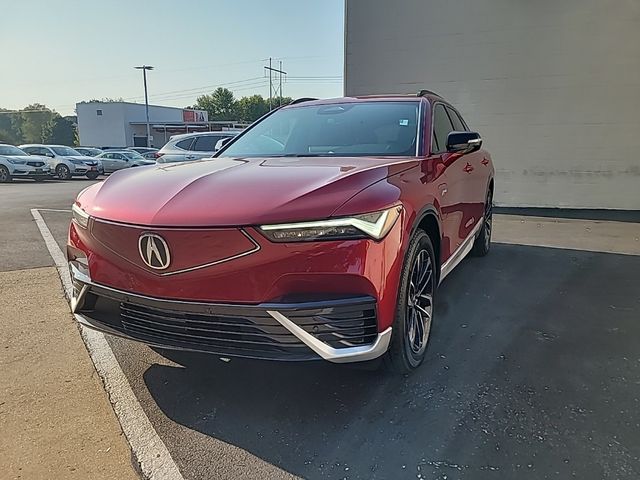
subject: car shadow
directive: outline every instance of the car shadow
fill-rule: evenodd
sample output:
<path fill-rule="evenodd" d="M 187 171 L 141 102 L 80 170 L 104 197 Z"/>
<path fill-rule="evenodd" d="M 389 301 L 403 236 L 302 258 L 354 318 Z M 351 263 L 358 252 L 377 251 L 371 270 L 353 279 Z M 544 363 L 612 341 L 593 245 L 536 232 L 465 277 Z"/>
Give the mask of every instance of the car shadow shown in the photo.
<path fill-rule="evenodd" d="M 640 288 L 635 276 L 640 269 L 640 257 L 543 248 L 494 244 L 489 257 L 468 259 L 446 279 L 438 293 L 436 316 L 425 365 L 409 376 L 399 376 L 372 369 L 374 365 L 342 366 L 323 363 L 292 364 L 233 360 L 227 363 L 206 355 L 182 353 L 168 356 L 185 367 L 153 364 L 143 373 L 146 387 L 164 415 L 186 429 L 173 430 L 162 437 L 181 467 L 205 472 L 211 457 L 206 437 L 224 441 L 290 473 L 306 478 L 545 478 L 639 478 L 640 436 L 637 429 L 640 368 L 639 322 Z M 193 440 L 191 430 L 205 435 L 203 441 Z"/>

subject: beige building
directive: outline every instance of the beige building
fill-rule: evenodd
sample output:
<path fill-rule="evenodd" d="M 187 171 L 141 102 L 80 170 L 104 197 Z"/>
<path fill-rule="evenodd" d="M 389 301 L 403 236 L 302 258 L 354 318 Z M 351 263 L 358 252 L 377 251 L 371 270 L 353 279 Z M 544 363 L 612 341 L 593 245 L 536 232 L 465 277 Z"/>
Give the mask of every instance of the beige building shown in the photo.
<path fill-rule="evenodd" d="M 591 208 L 640 209 L 640 0 L 397 0 L 346 0 L 345 25 L 345 95 L 385 93 L 411 93 L 426 87 L 438 92 L 458 107 L 470 126 L 481 133 L 496 165 L 496 202 L 500 205 Z"/>

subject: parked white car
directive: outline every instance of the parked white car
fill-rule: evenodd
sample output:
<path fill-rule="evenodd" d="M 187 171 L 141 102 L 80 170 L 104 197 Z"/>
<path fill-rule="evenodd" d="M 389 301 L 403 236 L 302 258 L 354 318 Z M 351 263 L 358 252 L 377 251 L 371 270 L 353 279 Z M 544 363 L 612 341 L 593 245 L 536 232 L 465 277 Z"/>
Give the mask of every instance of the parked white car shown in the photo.
<path fill-rule="evenodd" d="M 48 163 L 51 169 L 58 178 L 62 180 L 66 180 L 70 179 L 74 176 L 85 176 L 90 179 L 96 179 L 103 171 L 102 163 L 98 159 L 83 155 L 68 146 L 60 145 L 26 144 L 19 147 L 30 155 L 35 155 L 48 158 Z"/>
<path fill-rule="evenodd" d="M 50 168 L 45 159 L 31 156 L 22 150 L 14 146 L 6 144 L 0 144 L 0 183 L 9 182 L 14 178 L 28 178 L 37 181 L 41 181 L 52 177 Z"/>
<path fill-rule="evenodd" d="M 221 140 L 234 137 L 240 133 L 240 131 L 219 131 L 215 132 L 205 132 L 175 135 L 171 137 L 167 144 L 164 145 L 157 154 L 158 155 L 157 162 L 161 163 L 178 162 L 194 160 L 211 157 L 219 148 Z"/>
<path fill-rule="evenodd" d="M 137 152 L 129 150 L 109 150 L 95 157 L 101 161 L 104 169 L 104 173 L 111 173 L 124 168 L 149 165 L 154 165 L 157 161 L 147 159 Z"/>

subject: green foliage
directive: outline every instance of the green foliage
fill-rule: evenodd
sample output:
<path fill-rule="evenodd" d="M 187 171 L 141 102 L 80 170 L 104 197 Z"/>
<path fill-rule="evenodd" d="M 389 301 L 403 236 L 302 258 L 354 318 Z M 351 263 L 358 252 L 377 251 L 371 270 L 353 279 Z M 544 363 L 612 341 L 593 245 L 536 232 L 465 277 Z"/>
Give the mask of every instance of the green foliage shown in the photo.
<path fill-rule="evenodd" d="M 198 97 L 194 106 L 195 108 L 208 111 L 209 121 L 224 120 L 235 120 L 235 108 L 236 102 L 232 92 L 225 88 L 219 87 L 211 94 Z"/>
<path fill-rule="evenodd" d="M 96 99 L 84 100 L 78 103 L 82 104 L 91 103 L 121 103 L 126 101 L 121 97 L 115 98 L 103 97 L 105 98 L 100 99 Z"/>
<path fill-rule="evenodd" d="M 68 120 L 60 116 L 55 116 L 43 128 L 43 142 L 51 144 L 61 144 L 70 146 L 75 144 L 75 134 L 73 124 Z"/>
<path fill-rule="evenodd" d="M 235 100 L 232 92 L 225 88 L 218 88 L 211 94 L 207 95 L 203 95 L 197 98 L 196 103 L 191 108 L 205 110 L 208 112 L 210 121 L 233 120 L 247 122 L 253 122 L 265 114 L 269 111 L 269 99 L 265 98 L 260 95 L 254 95 Z M 273 108 L 290 103 L 293 100 L 289 97 L 283 97 L 281 98 L 273 98 L 271 102 Z"/>
<path fill-rule="evenodd" d="M 237 120 L 248 122 L 252 122 L 259 118 L 268 112 L 269 110 L 268 100 L 266 100 L 260 95 L 253 95 L 251 96 L 242 98 L 236 102 L 236 106 Z"/>
<path fill-rule="evenodd" d="M 39 143 L 43 142 L 44 127 L 48 123 L 58 114 L 49 109 L 44 105 L 36 103 L 28 106 L 21 110 L 20 116 L 21 120 L 20 130 L 22 135 L 22 139 L 24 143 Z"/>
<path fill-rule="evenodd" d="M 0 142 L 8 143 L 17 145 L 25 143 L 58 143 L 72 146 L 74 142 L 74 127 L 72 123 L 44 105 L 36 103 L 28 106 L 18 111 L 12 111 L 0 108 Z"/>

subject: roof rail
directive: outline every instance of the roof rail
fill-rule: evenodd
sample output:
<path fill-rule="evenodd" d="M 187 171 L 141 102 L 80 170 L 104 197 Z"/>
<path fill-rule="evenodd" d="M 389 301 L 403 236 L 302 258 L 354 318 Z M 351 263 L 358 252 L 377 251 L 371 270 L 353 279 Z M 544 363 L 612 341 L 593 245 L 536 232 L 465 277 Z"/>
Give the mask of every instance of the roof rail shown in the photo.
<path fill-rule="evenodd" d="M 318 100 L 317 98 L 305 97 L 301 97 L 303 98 L 299 98 L 292 101 L 289 105 L 292 105 L 302 103 L 304 102 Z"/>
<path fill-rule="evenodd" d="M 431 95 L 436 96 L 442 98 L 441 95 L 440 95 L 433 91 L 425 89 L 421 89 L 417 94 L 418 97 L 423 97 L 427 95 Z"/>

